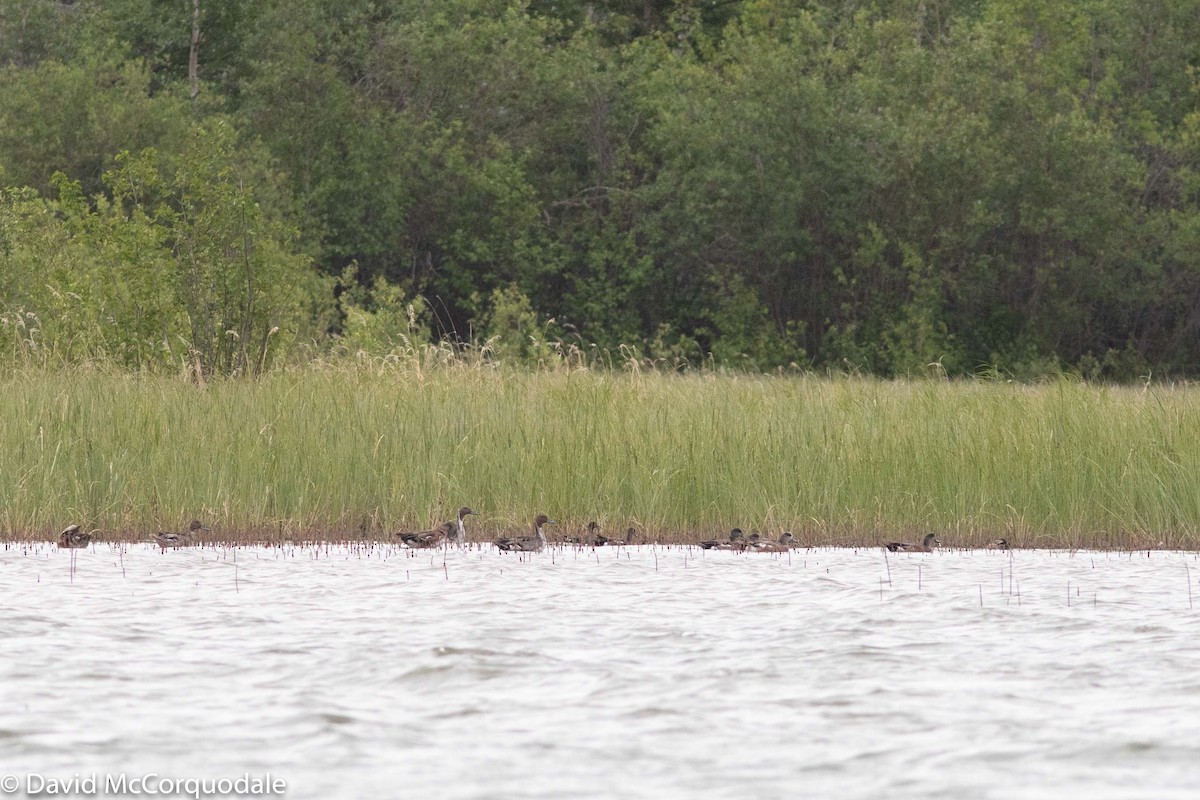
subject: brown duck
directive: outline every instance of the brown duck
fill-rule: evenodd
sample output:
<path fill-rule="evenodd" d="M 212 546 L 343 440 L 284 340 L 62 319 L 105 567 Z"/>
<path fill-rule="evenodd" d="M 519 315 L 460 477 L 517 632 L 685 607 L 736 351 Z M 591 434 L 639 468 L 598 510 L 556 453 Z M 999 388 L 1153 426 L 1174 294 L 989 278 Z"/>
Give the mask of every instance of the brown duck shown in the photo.
<path fill-rule="evenodd" d="M 730 533 L 728 540 L 710 540 L 702 541 L 698 544 L 704 549 L 729 550 L 740 550 L 744 549 L 746 545 L 746 541 L 743 537 L 743 531 L 739 528 L 734 528 Z"/>
<path fill-rule="evenodd" d="M 78 524 L 72 524 L 62 531 L 58 540 L 58 547 L 62 548 L 73 549 L 85 548 L 89 545 L 92 535 L 98 531 L 86 532 L 82 531 Z"/>
<path fill-rule="evenodd" d="M 587 528 L 587 532 L 581 536 L 577 536 L 563 535 L 559 540 L 562 544 L 582 546 L 583 544 L 592 545 L 597 537 L 600 526 L 597 522 L 593 521 L 588 523 Z"/>
<path fill-rule="evenodd" d="M 547 524 L 557 524 L 555 520 L 550 519 L 544 514 L 538 514 L 533 521 L 534 537 L 505 537 L 495 540 L 494 544 L 501 550 L 508 551 L 541 552 L 547 545 L 547 541 L 542 527 Z"/>
<path fill-rule="evenodd" d="M 750 543 L 746 549 L 755 552 L 786 552 L 791 549 L 794 539 L 792 532 L 783 532 L 778 541 L 757 539 Z"/>
<path fill-rule="evenodd" d="M 406 532 L 394 534 L 401 539 L 402 543 L 411 548 L 422 549 L 438 548 L 457 535 L 456 523 L 452 521 L 445 523 L 441 526 L 432 530 L 416 532 Z"/>
<path fill-rule="evenodd" d="M 201 531 L 209 531 L 210 529 L 197 520 L 193 520 L 189 523 L 188 531 L 184 533 L 160 532 L 154 534 L 154 541 L 163 549 L 190 546 Z"/>
<path fill-rule="evenodd" d="M 885 545 L 886 549 L 892 552 L 923 552 L 928 553 L 933 551 L 934 547 L 939 546 L 941 543 L 933 533 L 927 533 L 921 545 L 899 542 L 890 542 Z"/>
<path fill-rule="evenodd" d="M 634 545 L 637 533 L 635 528 L 629 527 L 626 532 L 625 540 L 612 539 L 601 536 L 597 536 L 594 542 L 595 546 L 623 546 Z"/>

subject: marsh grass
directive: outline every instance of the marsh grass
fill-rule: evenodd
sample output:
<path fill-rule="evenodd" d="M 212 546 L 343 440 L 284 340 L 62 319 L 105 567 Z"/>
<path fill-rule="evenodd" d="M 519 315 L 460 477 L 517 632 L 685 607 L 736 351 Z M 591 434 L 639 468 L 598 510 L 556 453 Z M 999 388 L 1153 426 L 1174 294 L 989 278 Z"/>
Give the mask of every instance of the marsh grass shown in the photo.
<path fill-rule="evenodd" d="M 1067 380 L 1034 386 L 990 381 L 882 381 L 873 379 L 690 374 L 568 368 L 518 371 L 478 361 L 434 364 L 371 360 L 272 373 L 254 381 L 195 381 L 102 370 L 20 370 L 0 377 L 0 536 L 16 540 L 52 538 L 72 520 L 104 531 L 100 538 L 135 539 L 159 529 L 180 530 L 192 516 L 206 521 L 218 541 L 345 540 L 384 538 L 397 529 L 424 529 L 449 518 L 463 502 L 482 513 L 470 519 L 473 539 L 529 529 L 527 520 L 539 510 L 559 519 L 556 535 L 575 535 L 593 518 L 612 533 L 635 525 L 648 541 L 685 541 L 722 533 L 734 526 L 777 533 L 789 528 L 802 543 L 858 545 L 935 530 L 951 546 L 980 546 L 1001 535 L 1018 547 L 1195 548 L 1200 538 L 1200 389 L 1184 386 L 1098 387 Z"/>

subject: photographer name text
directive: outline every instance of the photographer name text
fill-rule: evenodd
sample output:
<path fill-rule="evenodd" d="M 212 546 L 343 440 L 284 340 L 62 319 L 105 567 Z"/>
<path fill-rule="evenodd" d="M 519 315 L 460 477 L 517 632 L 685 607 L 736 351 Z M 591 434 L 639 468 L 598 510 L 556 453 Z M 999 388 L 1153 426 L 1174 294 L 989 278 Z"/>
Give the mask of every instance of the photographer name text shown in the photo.
<path fill-rule="evenodd" d="M 19 774 L 0 775 L 0 794 L 30 797 L 99 797 L 103 796 L 124 797 L 186 797 L 195 800 L 212 797 L 258 797 L 283 796 L 286 792 L 286 781 L 269 773 L 262 775 L 245 774 L 231 778 L 170 777 L 151 772 L 136 775 L 123 773 L 103 774 L 95 773 L 65 777 L 30 772 Z"/>

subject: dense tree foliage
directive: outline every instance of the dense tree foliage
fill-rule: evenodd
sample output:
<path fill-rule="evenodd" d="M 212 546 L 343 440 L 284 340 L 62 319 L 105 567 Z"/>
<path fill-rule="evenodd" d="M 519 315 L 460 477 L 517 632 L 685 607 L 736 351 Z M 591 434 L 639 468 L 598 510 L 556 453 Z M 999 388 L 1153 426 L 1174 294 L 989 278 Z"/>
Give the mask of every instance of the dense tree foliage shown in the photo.
<path fill-rule="evenodd" d="M 37 347 L 68 360 L 106 357 L 137 368 L 176 366 L 236 374 L 260 370 L 280 355 L 342 347 L 374 352 L 432 338 L 484 341 L 512 357 L 536 358 L 535 338 L 609 350 L 625 344 L 664 361 L 855 369 L 886 375 L 943 369 L 953 374 L 989 369 L 1020 376 L 1066 368 L 1106 378 L 1200 374 L 1200 1 L 890 0 L 320 0 L 199 2 L 198 95 L 188 92 L 194 6 L 181 0 L 0 0 L 0 344 L 13 351 Z"/>

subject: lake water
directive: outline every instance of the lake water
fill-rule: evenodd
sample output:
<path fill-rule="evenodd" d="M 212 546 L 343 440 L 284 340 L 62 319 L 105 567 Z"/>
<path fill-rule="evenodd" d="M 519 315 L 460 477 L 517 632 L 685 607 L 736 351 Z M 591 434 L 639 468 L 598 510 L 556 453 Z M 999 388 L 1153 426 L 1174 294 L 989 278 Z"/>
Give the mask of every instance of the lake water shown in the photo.
<path fill-rule="evenodd" d="M 152 545 L 95 546 L 72 555 L 45 543 L 0 549 L 0 772 L 20 782 L 95 778 L 102 796 L 105 780 L 270 777 L 285 780 L 289 798 L 793 798 L 1195 798 L 1200 796 L 1200 609 L 1189 608 L 1189 586 L 1200 604 L 1200 563 L 1194 553 L 945 552 L 884 557 L 881 550 L 796 550 L 786 555 L 716 553 L 677 547 L 553 551 L 524 557 L 487 550 L 416 552 L 376 547 L 201 548 L 162 552 Z"/>

